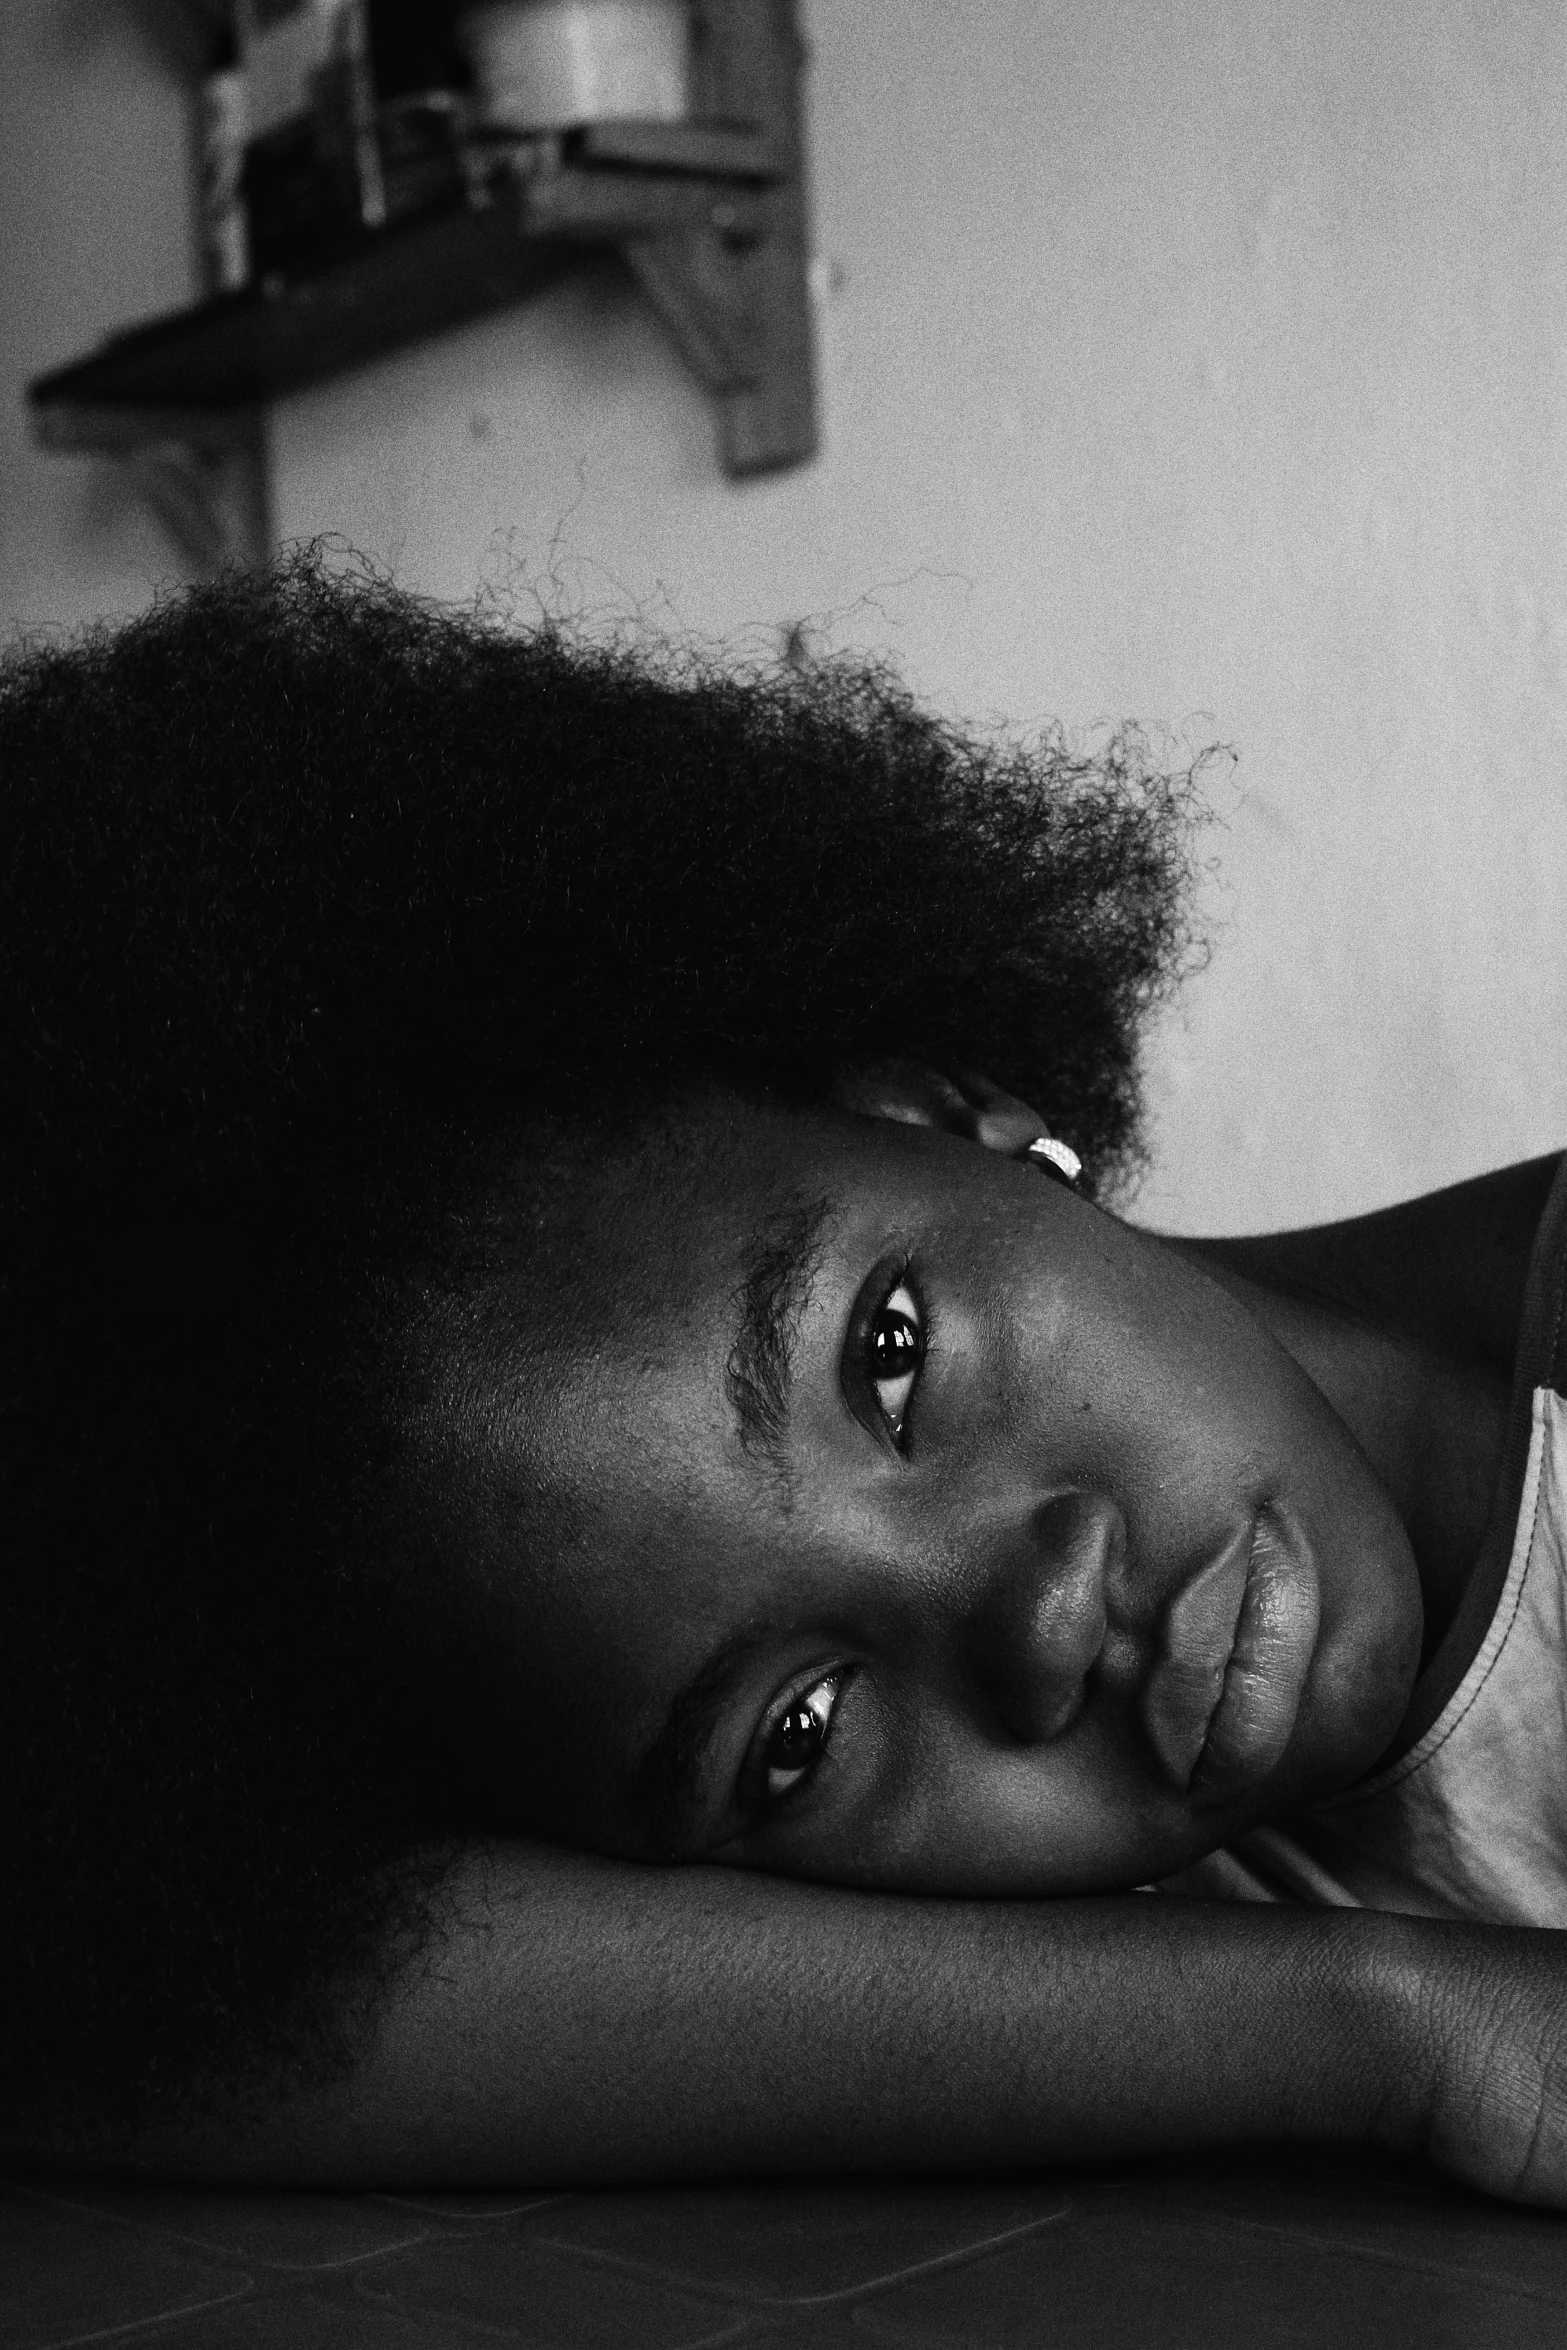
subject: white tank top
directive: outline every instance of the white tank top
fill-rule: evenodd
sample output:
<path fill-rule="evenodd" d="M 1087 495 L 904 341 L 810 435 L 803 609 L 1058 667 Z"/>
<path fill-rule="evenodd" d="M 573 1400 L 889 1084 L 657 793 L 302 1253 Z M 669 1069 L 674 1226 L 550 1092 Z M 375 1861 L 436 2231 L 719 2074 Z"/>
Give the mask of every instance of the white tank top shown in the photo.
<path fill-rule="evenodd" d="M 1567 1165 L 1563 1161 L 1534 1248 L 1499 1495 L 1489 1534 L 1459 1614 L 1411 1699 L 1401 1751 L 1370 1777 L 1330 1801 L 1253 1832 L 1164 1882 L 1165 1890 L 1202 1897 L 1370 1907 L 1424 1916 L 1567 1928 L 1567 1395 L 1564 1306 L 1567 1302 Z"/>

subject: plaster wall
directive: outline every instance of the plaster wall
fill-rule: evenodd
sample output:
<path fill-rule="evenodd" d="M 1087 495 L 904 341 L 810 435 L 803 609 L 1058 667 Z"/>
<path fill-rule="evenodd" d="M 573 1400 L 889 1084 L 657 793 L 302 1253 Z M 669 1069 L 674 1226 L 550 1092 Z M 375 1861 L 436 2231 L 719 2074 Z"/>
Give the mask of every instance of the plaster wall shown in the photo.
<path fill-rule="evenodd" d="M 629 286 L 610 273 L 281 405 L 273 419 L 277 509 L 285 536 L 335 530 L 421 588 L 461 597 L 483 582 L 592 616 L 627 615 L 768 652 L 802 619 L 823 642 L 889 651 L 919 691 L 950 711 L 1023 723 L 1139 718 L 1239 753 L 1214 779 L 1213 958 L 1151 1045 L 1155 1164 L 1139 1213 L 1193 1231 L 1337 1215 L 1567 1141 L 1567 21 L 1550 0 L 1157 0 L 810 0 L 811 118 L 825 452 L 813 469 L 736 488 L 718 475 L 709 412 Z M 0 421 L 0 622 L 60 622 L 135 606 L 179 559 L 101 467 L 26 453 L 15 398 L 25 375 L 185 292 L 184 104 L 167 56 L 105 0 L 8 0 L 0 39 L 6 410 Z"/>
<path fill-rule="evenodd" d="M 23 389 L 33 375 L 83 354 L 107 333 L 191 300 L 194 289 L 188 170 L 189 97 L 182 72 L 191 54 L 180 38 L 150 39 L 145 20 L 126 0 L 0 0 L 0 631 L 56 629 L 134 612 L 148 601 L 157 583 L 182 577 L 181 558 L 113 465 L 44 455 L 30 447 Z"/>

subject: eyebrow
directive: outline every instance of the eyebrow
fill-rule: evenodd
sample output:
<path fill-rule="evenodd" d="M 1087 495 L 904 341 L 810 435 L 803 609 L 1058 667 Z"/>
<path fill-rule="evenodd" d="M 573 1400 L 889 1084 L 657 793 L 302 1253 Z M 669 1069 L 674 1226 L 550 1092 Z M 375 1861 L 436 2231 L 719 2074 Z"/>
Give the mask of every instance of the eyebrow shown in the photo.
<path fill-rule="evenodd" d="M 735 1297 L 740 1314 L 726 1366 L 726 1388 L 736 1416 L 742 1448 L 760 1451 L 781 1471 L 787 1426 L 793 1347 L 821 1257 L 824 1231 L 836 1212 L 832 1199 L 791 1199 L 754 1231 L 745 1247 L 745 1274 Z M 725 1711 L 736 1675 L 774 1635 L 776 1626 L 753 1624 L 723 1637 L 672 1700 L 663 1724 L 635 1770 L 634 1788 L 660 1849 L 673 1856 L 693 1815 L 702 1760 Z"/>
<path fill-rule="evenodd" d="M 782 1468 L 782 1448 L 787 1425 L 794 1344 L 821 1257 L 823 1231 L 835 1212 L 829 1197 L 791 1200 L 752 1235 L 746 1250 L 747 1269 L 737 1296 L 739 1320 L 726 1368 L 726 1384 L 745 1450 L 760 1450 Z"/>

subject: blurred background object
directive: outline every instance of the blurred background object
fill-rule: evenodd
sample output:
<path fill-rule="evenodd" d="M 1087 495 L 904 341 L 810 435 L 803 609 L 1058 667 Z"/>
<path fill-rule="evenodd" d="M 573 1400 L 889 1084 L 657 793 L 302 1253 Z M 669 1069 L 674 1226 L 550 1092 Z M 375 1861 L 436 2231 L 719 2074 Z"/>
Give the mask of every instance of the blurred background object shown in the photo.
<path fill-rule="evenodd" d="M 240 65 L 237 40 L 230 32 L 214 42 L 214 54 L 199 84 L 197 125 L 195 134 L 198 226 L 202 288 L 208 295 L 236 291 L 248 282 L 251 275 L 249 223 L 243 182 L 249 126 L 246 77 Z"/>
<path fill-rule="evenodd" d="M 334 533 L 432 594 L 502 598 L 732 638 L 740 651 L 884 649 L 939 706 L 981 718 L 1168 721 L 1179 742 L 1234 744 L 1233 778 L 1216 773 L 1214 957 L 1153 1049 L 1155 1168 L 1139 1212 L 1207 1231 L 1343 1213 L 1567 1141 L 1567 278 L 1567 13 L 1536 0 L 1381 0 L 803 0 L 823 440 L 817 462 L 735 483 L 715 460 L 710 400 L 625 268 L 608 256 L 523 303 L 276 398 L 264 413 L 276 534 Z M 192 94 L 208 59 L 181 12 L 115 0 L 9 0 L 0 15 L 0 338 L 11 382 L 0 416 L 0 613 L 8 627 L 53 627 L 137 609 L 188 560 L 112 463 L 31 448 L 23 387 L 118 330 L 197 297 Z"/>
<path fill-rule="evenodd" d="M 688 13 L 683 0 L 475 0 L 460 13 L 459 38 L 471 70 L 478 118 L 494 128 L 547 132 L 598 119 L 682 120 L 689 112 Z"/>
<path fill-rule="evenodd" d="M 427 0 L 419 39 L 386 0 L 237 0 L 234 48 L 209 59 L 197 110 L 197 215 L 210 299 L 108 336 L 97 351 L 33 379 L 27 394 L 41 447 L 118 457 L 195 567 L 264 561 L 276 543 L 265 449 L 267 405 L 281 397 L 616 259 L 637 279 L 716 409 L 721 465 L 734 478 L 806 463 L 817 451 L 799 42 L 793 0 L 519 0 L 480 13 L 486 39 L 505 23 L 499 121 L 474 99 L 461 19 L 452 39 L 448 9 Z M 207 151 L 217 134 L 219 91 L 243 157 Z M 220 269 L 244 264 L 244 280 L 212 290 L 212 250 L 221 229 Z"/>
<path fill-rule="evenodd" d="M 236 0 L 238 70 L 242 78 L 247 131 L 243 185 L 253 274 L 300 271 L 319 265 L 386 220 L 387 210 L 378 136 L 377 97 L 371 73 L 369 0 Z"/>

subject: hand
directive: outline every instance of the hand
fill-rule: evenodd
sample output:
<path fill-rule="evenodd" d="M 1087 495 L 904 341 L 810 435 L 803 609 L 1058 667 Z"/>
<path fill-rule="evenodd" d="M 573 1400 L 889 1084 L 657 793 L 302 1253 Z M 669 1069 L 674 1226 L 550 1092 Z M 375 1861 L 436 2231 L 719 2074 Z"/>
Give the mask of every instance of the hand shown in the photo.
<path fill-rule="evenodd" d="M 1410 1920 L 1408 1937 L 1390 1936 L 1383 1963 L 1396 1971 L 1385 1984 L 1404 2025 L 1389 2105 L 1374 2135 L 1386 2146 L 1424 2155 L 1435 2167 L 1483 2191 L 1520 2202 L 1567 2209 L 1567 1933 L 1499 1927 L 1441 1926 Z"/>

